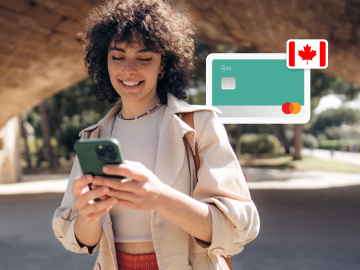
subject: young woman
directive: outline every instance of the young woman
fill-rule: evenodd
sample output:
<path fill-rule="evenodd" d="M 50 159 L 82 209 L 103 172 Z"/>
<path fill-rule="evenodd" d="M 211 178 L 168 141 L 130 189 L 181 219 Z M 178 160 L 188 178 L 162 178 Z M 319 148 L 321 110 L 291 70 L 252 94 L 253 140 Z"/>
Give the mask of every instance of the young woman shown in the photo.
<path fill-rule="evenodd" d="M 198 105 L 190 105 L 183 101 L 187 96 L 185 89 L 194 68 L 194 28 L 189 17 L 164 0 L 119 0 L 107 2 L 92 12 L 86 21 L 85 31 L 82 36 L 85 42 L 85 61 L 90 77 L 94 79 L 95 94 L 99 99 L 116 103 L 109 113 L 95 125 L 89 127 L 80 132 L 81 139 L 96 138 L 115 138 L 119 140 L 125 160 L 122 165 L 108 165 L 103 168 L 104 174 L 130 176 L 131 182 L 108 177 L 93 177 L 82 173 L 77 157 L 72 168 L 67 189 L 60 207 L 56 211 L 53 218 L 53 229 L 56 236 L 66 249 L 78 253 L 87 253 L 91 255 L 99 249 L 99 253 L 94 269 L 124 270 L 139 269 L 148 270 L 193 269 L 197 270 L 216 269 L 228 269 L 223 257 L 229 257 L 242 251 L 243 247 L 257 236 L 259 229 L 259 219 L 257 210 L 250 196 L 241 168 L 231 147 L 224 127 L 216 115 L 221 113 L 217 108 Z M 181 119 L 186 112 L 193 112 L 195 130 Z M 200 169 L 196 171 L 193 155 L 197 146 L 199 152 Z M 91 182 L 95 188 L 90 191 L 84 187 Z M 96 197 L 102 198 L 101 202 L 93 202 Z"/>

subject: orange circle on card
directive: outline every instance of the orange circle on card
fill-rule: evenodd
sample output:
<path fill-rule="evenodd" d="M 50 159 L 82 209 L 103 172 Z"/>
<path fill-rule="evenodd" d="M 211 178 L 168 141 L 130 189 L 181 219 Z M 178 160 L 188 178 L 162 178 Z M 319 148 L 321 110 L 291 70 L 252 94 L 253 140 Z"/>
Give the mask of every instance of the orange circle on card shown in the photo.
<path fill-rule="evenodd" d="M 295 102 L 294 102 L 290 105 L 292 105 L 292 110 L 290 110 L 292 114 L 298 114 L 301 110 L 301 105 L 299 103 Z"/>

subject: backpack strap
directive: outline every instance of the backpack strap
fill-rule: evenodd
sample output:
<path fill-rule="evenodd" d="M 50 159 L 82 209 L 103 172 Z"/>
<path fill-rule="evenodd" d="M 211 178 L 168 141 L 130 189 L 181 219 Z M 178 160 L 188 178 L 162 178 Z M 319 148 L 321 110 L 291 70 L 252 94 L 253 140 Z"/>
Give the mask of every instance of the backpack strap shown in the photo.
<path fill-rule="evenodd" d="M 187 113 L 183 113 L 183 118 L 182 120 L 192 128 L 194 129 L 193 114 L 193 112 L 189 112 Z M 195 140 L 195 153 L 194 158 L 196 169 L 196 171 L 198 171 L 200 167 L 200 161 L 197 144 L 196 139 Z"/>
<path fill-rule="evenodd" d="M 182 113 L 182 120 L 192 128 L 194 129 L 193 112 Z M 197 172 L 198 171 L 200 167 L 200 161 L 198 149 L 196 139 L 195 137 L 195 150 L 194 159 L 196 167 Z M 223 257 L 230 270 L 232 270 L 231 258 L 229 257 L 220 256 Z M 245 177 L 245 174 L 244 175 Z M 245 178 L 246 180 L 246 177 Z"/>

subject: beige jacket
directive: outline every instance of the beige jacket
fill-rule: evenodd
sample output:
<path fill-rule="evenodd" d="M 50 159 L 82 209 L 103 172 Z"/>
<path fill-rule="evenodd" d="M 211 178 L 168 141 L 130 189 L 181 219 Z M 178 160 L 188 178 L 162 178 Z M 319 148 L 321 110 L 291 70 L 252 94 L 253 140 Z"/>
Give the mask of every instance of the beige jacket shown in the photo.
<path fill-rule="evenodd" d="M 217 108 L 200 105 L 191 105 L 168 93 L 168 100 L 162 121 L 156 162 L 155 175 L 165 184 L 207 204 L 211 212 L 212 218 L 212 242 L 210 246 L 190 235 L 157 211 L 151 210 L 151 230 L 157 259 L 160 270 L 208 270 L 212 269 L 223 270 L 228 269 L 224 259 L 219 255 L 230 256 L 240 253 L 243 249 L 245 244 L 255 239 L 258 234 L 260 226 L 258 212 L 252 200 L 245 180 L 237 159 L 229 143 L 226 131 L 216 113 L 221 113 Z M 99 250 L 94 270 L 118 270 L 111 218 L 109 212 L 101 218 L 102 228 L 102 234 L 99 242 L 94 249 L 90 250 L 85 246 L 80 246 L 75 237 L 74 226 L 78 211 L 73 204 L 72 180 L 83 174 L 76 156 L 70 176 L 67 188 L 60 207 L 56 209 L 53 219 L 52 224 L 55 235 L 67 250 L 77 253 L 86 253 L 92 255 L 95 251 Z M 85 139 L 89 130 L 93 130 L 90 138 L 108 138 L 117 113 L 121 107 L 120 100 L 98 124 L 88 127 L 80 132 L 81 139 Z M 195 146 L 195 133 L 198 147 L 201 165 L 197 175 L 199 180 L 196 182 L 196 170 L 192 154 Z M 194 111 L 194 130 L 180 119 L 181 113 Z M 194 190 L 188 186 L 190 176 L 191 187 L 195 185 Z M 188 143 L 184 139 L 184 135 L 187 139 Z"/>

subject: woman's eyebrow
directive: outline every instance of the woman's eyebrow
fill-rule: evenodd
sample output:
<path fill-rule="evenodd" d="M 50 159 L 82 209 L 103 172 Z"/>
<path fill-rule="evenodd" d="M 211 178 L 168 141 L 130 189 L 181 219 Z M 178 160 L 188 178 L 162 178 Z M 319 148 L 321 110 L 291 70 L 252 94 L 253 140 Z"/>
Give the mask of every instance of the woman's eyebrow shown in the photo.
<path fill-rule="evenodd" d="M 149 48 L 145 48 L 143 49 L 142 49 L 136 52 L 137 53 L 150 52 L 154 52 Z M 118 51 L 125 53 L 125 50 L 121 48 L 115 47 L 111 47 L 109 51 L 115 50 Z"/>

